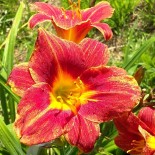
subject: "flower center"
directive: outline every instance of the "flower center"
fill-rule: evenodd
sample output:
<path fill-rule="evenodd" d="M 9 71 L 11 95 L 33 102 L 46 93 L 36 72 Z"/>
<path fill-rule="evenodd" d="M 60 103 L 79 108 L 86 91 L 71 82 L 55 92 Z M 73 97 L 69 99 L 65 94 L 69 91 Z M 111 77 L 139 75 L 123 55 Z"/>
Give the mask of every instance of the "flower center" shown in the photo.
<path fill-rule="evenodd" d="M 84 85 L 82 81 L 81 81 L 79 77 L 75 80 L 70 77 L 69 75 L 65 74 L 62 77 L 62 75 L 54 82 L 52 96 L 52 101 L 51 105 L 53 109 L 53 106 L 58 109 L 65 110 L 69 110 L 69 109 L 76 115 L 80 106 L 80 97 L 84 91 Z M 53 100 L 55 101 L 53 104 Z"/>
<path fill-rule="evenodd" d="M 133 147 L 132 149 L 127 151 L 127 153 L 134 152 L 141 153 L 145 145 L 145 143 L 144 139 L 140 140 L 133 140 L 131 144 Z"/>

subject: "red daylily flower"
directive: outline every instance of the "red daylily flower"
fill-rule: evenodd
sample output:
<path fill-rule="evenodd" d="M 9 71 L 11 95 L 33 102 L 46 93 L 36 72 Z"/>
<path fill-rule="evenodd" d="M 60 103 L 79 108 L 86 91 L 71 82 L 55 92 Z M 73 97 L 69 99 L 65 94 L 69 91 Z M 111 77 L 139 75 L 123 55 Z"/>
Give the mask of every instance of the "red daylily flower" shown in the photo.
<path fill-rule="evenodd" d="M 46 3 L 41 2 L 38 2 L 34 3 L 34 6 L 38 12 L 38 13 L 32 16 L 29 21 L 29 27 L 32 28 L 38 24 L 39 23 L 47 20 L 52 22 L 55 29 L 59 37 L 79 43 L 87 34 L 93 27 L 98 29 L 103 35 L 106 40 L 110 39 L 112 36 L 112 32 L 108 24 L 104 23 L 101 23 L 101 20 L 103 20 L 112 16 L 113 10 L 108 2 L 101 2 L 99 3 L 94 7 L 88 9 L 82 10 L 80 10 L 80 4 L 77 6 L 74 2 L 72 5 L 73 10 L 65 10 L 61 8 L 56 7 Z"/>
<path fill-rule="evenodd" d="M 86 38 L 79 44 L 69 41 L 61 39 L 39 28 L 39 32 L 34 51 L 28 63 L 20 64 L 14 68 L 8 80 L 8 82 L 12 88 L 13 91 L 22 97 L 17 110 L 17 117 L 15 123 L 15 130 L 21 142 L 27 145 L 39 144 L 42 143 L 49 142 L 62 135 L 64 135 L 69 143 L 78 147 L 85 152 L 88 152 L 92 150 L 95 142 L 99 135 L 99 123 L 110 120 L 118 116 L 125 111 L 130 111 L 140 99 L 140 89 L 135 79 L 131 76 L 127 75 L 126 71 L 120 68 L 104 66 L 107 64 L 109 57 L 107 46 L 95 40 Z"/>
<path fill-rule="evenodd" d="M 116 118 L 114 121 L 119 133 L 115 140 L 116 145 L 118 146 L 125 151 L 130 154 L 141 155 L 154 155 L 155 151 L 155 109 L 149 107 L 145 107 L 139 112 L 138 117 L 133 114 L 134 113 L 127 114 L 120 118 Z"/>

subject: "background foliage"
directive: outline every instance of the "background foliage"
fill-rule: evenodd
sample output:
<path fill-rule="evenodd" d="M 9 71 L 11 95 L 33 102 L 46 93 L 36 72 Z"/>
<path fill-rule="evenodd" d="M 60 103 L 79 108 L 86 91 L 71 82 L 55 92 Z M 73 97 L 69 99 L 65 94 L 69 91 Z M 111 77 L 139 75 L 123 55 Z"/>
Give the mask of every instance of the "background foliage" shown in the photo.
<path fill-rule="evenodd" d="M 23 0 L 22 2 L 18 0 L 0 0 L 0 155 L 31 155 L 29 154 L 35 155 L 39 154 L 42 155 L 46 154 L 57 155 L 73 155 L 77 154 L 77 148 L 71 146 L 64 141 L 58 140 L 51 144 L 50 145 L 49 150 L 43 146 L 34 146 L 29 148 L 21 144 L 20 143 L 12 129 L 12 123 L 15 121 L 16 107 L 19 101 L 19 97 L 12 93 L 9 86 L 7 84 L 7 78 L 14 64 L 28 60 L 33 50 L 34 44 L 36 37 L 36 30 L 30 30 L 27 26 L 27 22 L 29 18 L 33 13 L 29 4 L 34 1 Z M 104 41 L 102 36 L 94 28 L 88 35 L 99 40 L 108 44 L 111 55 L 110 65 L 116 65 L 124 68 L 133 76 L 138 67 L 143 66 L 145 74 L 142 74 L 142 79 L 141 86 L 143 90 L 144 88 L 147 96 L 151 89 L 155 87 L 155 0 L 108 0 L 115 10 L 113 17 L 105 21 L 112 27 L 114 34 L 112 41 L 106 42 Z M 108 155 L 115 154 L 117 155 L 126 154 L 115 145 L 113 139 L 117 133 L 112 121 L 107 123 L 101 124 L 101 136 L 97 142 L 93 151 L 89 155 Z M 54 1 L 50 0 L 42 0 L 42 1 L 67 8 L 69 8 L 67 0 Z M 81 8 L 86 8 L 92 6 L 102 0 L 81 0 Z"/>

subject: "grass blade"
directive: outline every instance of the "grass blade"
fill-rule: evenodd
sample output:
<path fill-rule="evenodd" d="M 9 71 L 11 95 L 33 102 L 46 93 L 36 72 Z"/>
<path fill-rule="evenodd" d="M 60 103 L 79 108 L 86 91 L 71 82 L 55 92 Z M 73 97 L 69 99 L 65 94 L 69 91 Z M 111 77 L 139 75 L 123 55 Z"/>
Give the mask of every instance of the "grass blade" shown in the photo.
<path fill-rule="evenodd" d="M 10 131 L 3 121 L 1 117 L 0 118 L 0 139 L 3 144 L 11 155 L 24 155 L 26 154 L 22 151 L 20 142 L 15 138 L 15 137 Z"/>
<path fill-rule="evenodd" d="M 17 104 L 15 102 L 11 96 L 8 96 L 8 103 L 10 111 L 10 116 L 11 122 L 12 124 L 15 120 L 16 113 L 15 108 Z"/>
<path fill-rule="evenodd" d="M 3 66 L 7 74 L 7 76 L 9 75 L 11 71 L 13 66 L 14 54 L 14 48 L 17 34 L 19 25 L 21 20 L 24 7 L 24 3 L 22 2 L 21 2 L 16 14 L 13 24 L 7 38 L 6 37 L 6 42 L 5 46 L 4 53 L 2 61 Z"/>
<path fill-rule="evenodd" d="M 0 86 L 0 98 L 2 110 L 2 114 L 4 118 L 4 122 L 7 124 L 9 124 L 9 115 L 7 107 L 7 101 L 4 89 L 3 90 L 2 86 Z"/>
<path fill-rule="evenodd" d="M 151 37 L 149 40 L 145 41 L 145 42 L 135 53 L 131 58 L 130 60 L 126 62 L 123 66 L 123 68 L 127 70 L 131 68 L 129 67 L 133 67 L 132 66 L 141 56 L 144 52 L 146 52 L 147 49 L 151 46 L 154 41 L 155 43 L 155 37 Z"/>
<path fill-rule="evenodd" d="M 19 102 L 20 98 L 11 91 L 11 89 L 6 83 L 1 75 L 0 76 L 0 85 L 5 89 L 8 94 L 9 92 L 9 96 L 10 94 L 12 98 L 17 102 Z"/>

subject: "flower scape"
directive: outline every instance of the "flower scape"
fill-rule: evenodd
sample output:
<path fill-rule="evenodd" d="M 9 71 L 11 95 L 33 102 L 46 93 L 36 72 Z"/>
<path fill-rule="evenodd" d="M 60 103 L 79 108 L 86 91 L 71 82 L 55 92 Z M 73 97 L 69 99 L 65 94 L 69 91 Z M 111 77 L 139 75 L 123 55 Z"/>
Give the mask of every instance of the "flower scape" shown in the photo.
<path fill-rule="evenodd" d="M 21 142 L 28 146 L 50 142 L 62 136 L 72 145 L 76 146 L 83 152 L 90 152 L 94 147 L 96 141 L 99 137 L 100 133 L 100 123 L 109 121 L 115 118 L 119 118 L 123 114 L 131 111 L 135 105 L 137 105 L 140 99 L 141 90 L 133 76 L 128 75 L 124 69 L 107 65 L 110 55 L 108 51 L 108 47 L 104 44 L 96 40 L 88 38 L 84 38 L 90 29 L 94 27 L 100 30 L 106 40 L 112 38 L 112 31 L 108 25 L 100 22 L 103 19 L 111 17 L 113 10 L 108 2 L 100 2 L 94 7 L 87 9 L 81 11 L 79 5 L 72 5 L 73 9 L 71 10 L 65 10 L 45 3 L 37 2 L 33 5 L 37 8 L 38 13 L 31 17 L 29 24 L 31 28 L 43 21 L 50 20 L 59 36 L 56 36 L 42 28 L 38 28 L 38 35 L 33 52 L 29 61 L 28 62 L 19 64 L 14 67 L 8 79 L 8 83 L 11 87 L 12 91 L 21 97 L 20 103 L 18 105 L 17 110 L 17 114 L 14 126 L 15 131 Z M 141 126 L 140 131 L 143 130 Z"/>

